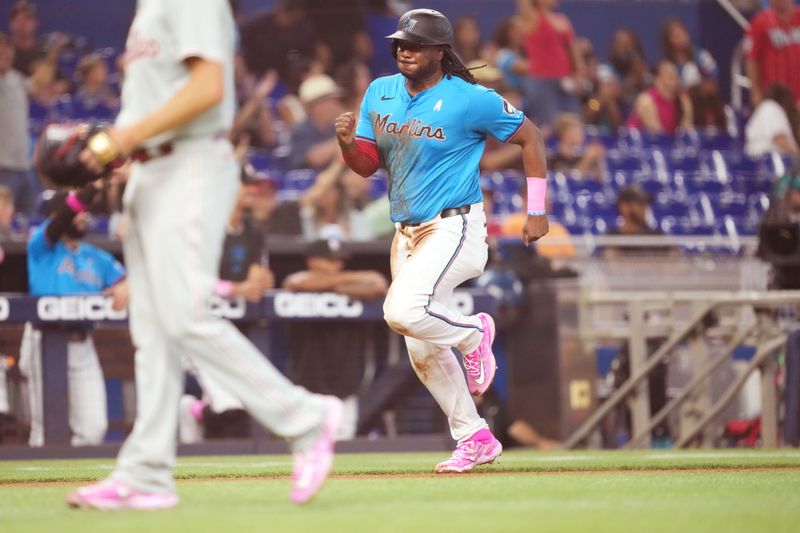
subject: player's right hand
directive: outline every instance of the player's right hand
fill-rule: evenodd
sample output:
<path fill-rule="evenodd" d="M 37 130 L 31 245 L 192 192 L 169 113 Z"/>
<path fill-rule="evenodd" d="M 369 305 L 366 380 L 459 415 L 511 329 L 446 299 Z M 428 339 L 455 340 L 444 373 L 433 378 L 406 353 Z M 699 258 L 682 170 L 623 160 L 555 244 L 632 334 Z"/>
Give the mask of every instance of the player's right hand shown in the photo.
<path fill-rule="evenodd" d="M 353 112 L 346 112 L 335 119 L 335 127 L 338 141 L 340 145 L 345 146 L 353 145 L 355 142 L 356 118 Z"/>
<path fill-rule="evenodd" d="M 548 219 L 546 215 L 529 215 L 523 228 L 523 240 L 526 246 L 536 241 L 548 233 L 549 229 Z"/>

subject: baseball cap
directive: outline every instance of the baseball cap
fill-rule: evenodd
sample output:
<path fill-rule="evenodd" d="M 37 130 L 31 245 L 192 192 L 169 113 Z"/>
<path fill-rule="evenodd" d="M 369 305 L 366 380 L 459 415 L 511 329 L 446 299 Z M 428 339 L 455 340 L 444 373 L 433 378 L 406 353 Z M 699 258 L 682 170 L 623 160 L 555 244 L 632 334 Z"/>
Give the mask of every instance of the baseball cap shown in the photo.
<path fill-rule="evenodd" d="M 307 104 L 324 98 L 333 97 L 338 97 L 342 96 L 342 91 L 330 76 L 323 74 L 317 74 L 303 81 L 299 88 L 298 95 L 301 102 Z"/>
<path fill-rule="evenodd" d="M 348 258 L 349 254 L 345 248 L 343 242 L 337 239 L 319 239 L 309 243 L 306 253 L 306 257 L 318 257 L 330 260 L 343 260 Z"/>

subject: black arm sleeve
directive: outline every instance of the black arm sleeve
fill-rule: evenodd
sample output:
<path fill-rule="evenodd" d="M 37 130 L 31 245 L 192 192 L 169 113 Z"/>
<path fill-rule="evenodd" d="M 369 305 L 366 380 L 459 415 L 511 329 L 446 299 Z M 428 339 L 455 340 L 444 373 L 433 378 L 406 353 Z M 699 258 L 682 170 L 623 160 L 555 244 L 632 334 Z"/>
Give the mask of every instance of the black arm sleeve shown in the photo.
<path fill-rule="evenodd" d="M 74 218 L 77 214 L 66 202 L 67 197 L 65 196 L 60 199 L 60 205 L 56 206 L 53 212 L 52 219 L 45 231 L 45 235 L 49 243 L 53 244 L 57 242 L 70 226 Z M 98 190 L 90 184 L 85 186 L 75 194 L 81 204 L 88 207 L 92 202 Z"/>

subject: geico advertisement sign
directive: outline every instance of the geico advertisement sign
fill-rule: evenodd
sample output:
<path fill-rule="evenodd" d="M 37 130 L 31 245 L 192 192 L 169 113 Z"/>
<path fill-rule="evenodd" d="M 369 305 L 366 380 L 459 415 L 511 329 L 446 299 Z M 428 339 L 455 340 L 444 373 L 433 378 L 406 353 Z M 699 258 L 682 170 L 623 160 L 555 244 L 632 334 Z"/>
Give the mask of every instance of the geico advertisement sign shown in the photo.
<path fill-rule="evenodd" d="M 127 310 L 113 310 L 112 305 L 112 298 L 100 295 L 92 295 L 90 296 L 76 296 L 42 297 L 37 300 L 37 313 L 40 320 L 45 321 L 74 320 L 100 321 L 105 320 L 125 320 L 127 316 Z"/>
<path fill-rule="evenodd" d="M 212 314 L 218 317 L 231 320 L 235 320 L 244 318 L 247 310 L 246 303 L 243 298 L 226 299 L 215 296 L 211 296 L 209 303 L 209 309 Z"/>
<path fill-rule="evenodd" d="M 125 320 L 127 316 L 127 310 L 113 310 L 112 305 L 112 298 L 100 295 L 86 296 L 40 297 L 37 303 L 37 313 L 40 320 L 45 321 L 74 320 L 98 321 L 109 320 Z M 240 319 L 245 316 L 246 305 L 243 299 L 227 300 L 213 297 L 209 303 L 209 309 L 212 314 L 227 319 Z M 9 301 L 5 298 L 0 298 L 0 321 L 8 318 Z"/>
<path fill-rule="evenodd" d="M 277 316 L 286 318 L 297 317 L 348 318 L 360 317 L 363 312 L 363 306 L 361 302 L 356 300 L 350 300 L 347 296 L 334 293 L 277 293 L 274 300 L 274 310 Z"/>

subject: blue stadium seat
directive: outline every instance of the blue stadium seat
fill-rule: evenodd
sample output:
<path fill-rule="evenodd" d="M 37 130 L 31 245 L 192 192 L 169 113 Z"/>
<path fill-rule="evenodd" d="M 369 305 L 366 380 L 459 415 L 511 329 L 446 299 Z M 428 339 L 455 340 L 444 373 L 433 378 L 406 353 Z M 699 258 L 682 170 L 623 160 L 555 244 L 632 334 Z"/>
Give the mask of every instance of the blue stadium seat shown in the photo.
<path fill-rule="evenodd" d="M 616 150 L 608 150 L 606 153 L 606 161 L 608 169 L 612 172 L 619 171 L 626 171 L 630 172 L 640 170 L 642 170 L 642 161 L 640 157 L 630 151 Z"/>
<path fill-rule="evenodd" d="M 700 144 L 700 148 L 706 150 L 730 150 L 739 148 L 737 140 L 726 133 L 711 129 L 698 130 Z"/>
<path fill-rule="evenodd" d="M 717 194 L 725 192 L 729 190 L 728 186 L 724 183 L 712 176 L 708 176 L 701 173 L 697 173 L 691 175 L 685 176 L 685 185 L 688 193 L 696 193 Z"/>
<path fill-rule="evenodd" d="M 386 177 L 378 175 L 374 175 L 369 178 L 370 180 L 370 196 L 374 199 L 380 198 L 387 194 L 388 190 L 388 181 Z"/>
<path fill-rule="evenodd" d="M 717 217 L 724 216 L 729 216 L 739 218 L 743 218 L 747 216 L 748 212 L 747 198 L 744 194 L 736 193 L 723 193 L 716 196 L 709 195 L 709 198 L 712 203 L 715 213 Z"/>
<path fill-rule="evenodd" d="M 587 125 L 585 129 L 586 133 L 586 143 L 597 142 L 603 144 L 606 149 L 610 149 L 617 148 L 617 136 L 611 132 L 589 125 Z"/>
<path fill-rule="evenodd" d="M 700 171 L 700 159 L 696 152 L 691 152 L 677 148 L 669 153 L 668 162 L 670 170 L 674 171 L 678 171 L 686 173 L 696 173 Z"/>
<path fill-rule="evenodd" d="M 650 205 L 654 216 L 657 220 L 661 220 L 666 217 L 679 218 L 685 218 L 690 216 L 690 206 L 685 202 L 675 201 L 671 195 L 667 194 L 657 195 L 656 200 Z"/>
<path fill-rule="evenodd" d="M 296 170 L 291 170 L 285 173 L 283 183 L 283 188 L 294 191 L 303 192 L 313 185 L 316 179 L 317 173 L 314 169 L 298 169 Z"/>

